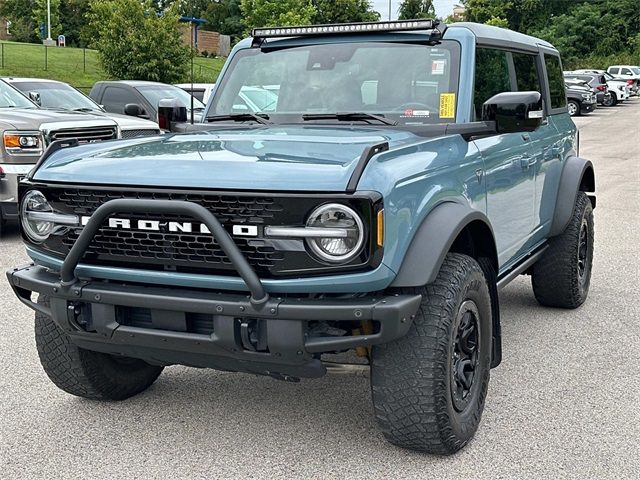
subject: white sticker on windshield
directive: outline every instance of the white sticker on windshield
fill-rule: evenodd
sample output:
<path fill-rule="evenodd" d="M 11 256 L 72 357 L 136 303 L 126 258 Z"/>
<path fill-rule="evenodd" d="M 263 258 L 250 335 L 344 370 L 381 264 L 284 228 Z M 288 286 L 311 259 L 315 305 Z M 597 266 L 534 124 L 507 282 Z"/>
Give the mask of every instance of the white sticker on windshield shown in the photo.
<path fill-rule="evenodd" d="M 433 60 L 432 63 L 432 75 L 444 75 L 445 71 L 445 68 L 446 60 Z"/>

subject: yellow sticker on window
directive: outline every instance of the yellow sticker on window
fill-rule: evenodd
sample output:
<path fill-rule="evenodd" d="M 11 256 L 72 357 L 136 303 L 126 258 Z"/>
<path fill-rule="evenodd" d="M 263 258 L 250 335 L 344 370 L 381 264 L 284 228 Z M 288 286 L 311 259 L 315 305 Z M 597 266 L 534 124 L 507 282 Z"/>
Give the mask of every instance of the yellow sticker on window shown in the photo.
<path fill-rule="evenodd" d="M 441 93 L 440 95 L 439 118 L 455 118 L 455 93 Z"/>

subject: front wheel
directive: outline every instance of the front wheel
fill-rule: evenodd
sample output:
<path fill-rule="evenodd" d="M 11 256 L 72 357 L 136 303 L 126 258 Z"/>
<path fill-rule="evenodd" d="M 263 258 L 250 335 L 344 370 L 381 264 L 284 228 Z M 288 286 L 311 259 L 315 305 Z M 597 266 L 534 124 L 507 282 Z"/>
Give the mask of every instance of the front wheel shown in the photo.
<path fill-rule="evenodd" d="M 35 318 L 35 339 L 40 361 L 47 375 L 55 385 L 66 392 L 76 396 L 99 400 L 123 400 L 144 391 L 155 381 L 162 371 L 163 367 L 150 365 L 142 360 L 111 355 L 79 348 L 71 342 L 67 334 L 49 317 L 36 311 Z M 41 295 L 38 302 L 48 306 L 48 298 Z"/>
<path fill-rule="evenodd" d="M 567 106 L 569 115 L 573 117 L 574 116 L 579 116 L 580 114 L 580 105 L 577 101 L 571 100 L 569 100 Z"/>
<path fill-rule="evenodd" d="M 459 254 L 448 254 L 434 283 L 417 290 L 423 297 L 421 306 L 407 335 L 391 343 L 373 346 L 371 360 L 371 382 L 373 403 L 378 424 L 387 440 L 400 447 L 436 454 L 452 454 L 466 445 L 476 432 L 482 415 L 489 380 L 492 330 L 491 302 L 487 281 L 479 264 L 472 258 Z M 416 293 L 416 289 L 406 289 L 411 293 Z"/>

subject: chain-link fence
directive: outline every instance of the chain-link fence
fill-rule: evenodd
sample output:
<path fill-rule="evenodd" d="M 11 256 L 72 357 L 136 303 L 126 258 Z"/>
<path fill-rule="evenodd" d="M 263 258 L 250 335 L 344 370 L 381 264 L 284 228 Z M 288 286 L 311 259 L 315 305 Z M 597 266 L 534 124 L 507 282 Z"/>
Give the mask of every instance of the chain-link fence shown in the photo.
<path fill-rule="evenodd" d="M 11 43 L 0 42 L 0 68 L 15 70 L 20 72 L 29 70 L 46 71 L 53 68 L 64 68 L 71 72 L 83 72 L 100 70 L 97 54 L 94 50 L 83 48 L 59 47 L 54 46 L 50 47 L 34 44 Z"/>

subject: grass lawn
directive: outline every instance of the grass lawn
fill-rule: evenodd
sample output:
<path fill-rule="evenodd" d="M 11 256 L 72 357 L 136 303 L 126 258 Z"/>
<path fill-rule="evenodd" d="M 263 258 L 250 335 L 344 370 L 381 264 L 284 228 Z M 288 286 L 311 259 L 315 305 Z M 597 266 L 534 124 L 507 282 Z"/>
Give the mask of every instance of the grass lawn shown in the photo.
<path fill-rule="evenodd" d="M 0 42 L 0 76 L 32 77 L 53 79 L 63 81 L 86 91 L 98 80 L 104 80 L 109 78 L 100 66 L 96 50 L 62 47 L 50 47 L 45 50 L 44 45 L 12 42 Z M 215 82 L 218 75 L 224 63 L 224 59 L 216 58 L 198 58 L 194 60 L 195 81 L 200 82 Z M 189 82 L 188 76 L 181 81 Z"/>

